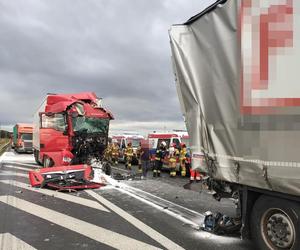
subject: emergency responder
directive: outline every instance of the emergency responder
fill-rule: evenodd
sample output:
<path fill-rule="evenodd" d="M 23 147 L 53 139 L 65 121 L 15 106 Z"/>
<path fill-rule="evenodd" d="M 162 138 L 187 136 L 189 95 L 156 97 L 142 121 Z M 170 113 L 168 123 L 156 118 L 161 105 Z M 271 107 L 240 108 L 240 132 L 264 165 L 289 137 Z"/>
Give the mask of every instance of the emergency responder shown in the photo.
<path fill-rule="evenodd" d="M 108 162 L 111 162 L 111 154 L 112 144 L 110 143 L 109 142 L 104 152 L 104 160 Z"/>
<path fill-rule="evenodd" d="M 156 151 L 155 156 L 155 160 L 153 172 L 153 177 L 160 177 L 161 169 L 163 164 L 163 160 L 166 152 L 166 143 L 164 141 L 160 144 L 159 148 Z"/>
<path fill-rule="evenodd" d="M 191 157 L 187 157 L 189 158 L 190 166 L 190 183 L 194 182 L 195 179 L 197 183 L 198 182 L 203 178 L 204 174 L 202 174 L 198 171 L 197 170 L 193 170 L 191 164 Z M 202 154 L 199 156 L 201 157 L 197 159 L 200 160 L 202 164 L 205 164 L 205 159 L 204 154 Z"/>
<path fill-rule="evenodd" d="M 113 164 L 117 165 L 118 164 L 119 152 L 119 146 L 117 142 L 113 142 L 111 149 L 112 160 Z"/>
<path fill-rule="evenodd" d="M 201 175 L 197 170 L 193 170 L 191 166 L 190 168 L 190 183 L 194 182 L 195 179 L 197 183 L 198 182 L 201 180 Z"/>
<path fill-rule="evenodd" d="M 177 145 L 174 143 L 173 143 L 170 148 L 169 151 L 169 163 L 170 173 L 170 177 L 175 177 L 176 175 L 176 168 L 177 160 L 179 156 L 179 150 L 177 149 Z"/>
<path fill-rule="evenodd" d="M 181 176 L 184 177 L 186 176 L 186 159 L 187 151 L 186 146 L 183 142 L 181 145 L 181 148 L 179 158 L 181 169 Z"/>
<path fill-rule="evenodd" d="M 147 141 L 145 140 L 143 144 L 142 142 L 141 149 L 141 156 L 142 170 L 142 174 L 141 179 L 142 179 L 146 178 L 148 169 L 150 168 L 150 158 L 151 158 L 150 154 L 149 145 L 149 141 Z"/>
<path fill-rule="evenodd" d="M 130 141 L 127 145 L 127 147 L 125 149 L 124 153 L 126 160 L 126 162 L 125 167 L 129 169 L 130 170 L 131 170 L 132 160 L 132 156 L 133 158 L 134 151 L 132 147 L 132 143 Z"/>
<path fill-rule="evenodd" d="M 141 155 L 142 146 L 141 148 L 141 142 L 140 142 L 138 147 L 136 151 L 136 155 L 138 162 L 138 172 L 141 176 L 142 172 L 142 168 Z"/>

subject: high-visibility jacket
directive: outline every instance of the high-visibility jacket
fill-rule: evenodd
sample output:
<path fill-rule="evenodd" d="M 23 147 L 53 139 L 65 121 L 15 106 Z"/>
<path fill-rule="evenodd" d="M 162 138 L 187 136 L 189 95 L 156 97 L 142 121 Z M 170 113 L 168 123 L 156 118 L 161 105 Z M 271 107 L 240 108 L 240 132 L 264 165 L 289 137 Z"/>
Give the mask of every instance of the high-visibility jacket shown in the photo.
<path fill-rule="evenodd" d="M 179 155 L 179 150 L 175 148 L 172 148 L 169 153 L 169 162 L 172 163 L 177 162 L 177 159 Z"/>
<path fill-rule="evenodd" d="M 131 147 L 126 147 L 124 153 L 127 157 L 132 157 L 134 153 L 133 148 Z"/>
<path fill-rule="evenodd" d="M 181 161 L 185 160 L 186 158 L 187 152 L 186 148 L 182 148 L 180 151 L 180 157 L 179 157 Z"/>
<path fill-rule="evenodd" d="M 111 149 L 113 157 L 114 156 L 118 156 L 119 154 L 119 146 L 117 145 L 113 145 Z"/>

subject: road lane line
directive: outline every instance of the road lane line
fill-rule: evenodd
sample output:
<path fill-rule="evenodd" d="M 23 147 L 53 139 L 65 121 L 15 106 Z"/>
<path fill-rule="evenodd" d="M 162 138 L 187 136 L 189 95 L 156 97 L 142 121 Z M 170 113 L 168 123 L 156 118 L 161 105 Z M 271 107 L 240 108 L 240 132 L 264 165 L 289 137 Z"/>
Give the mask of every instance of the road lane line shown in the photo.
<path fill-rule="evenodd" d="M 195 228 L 199 228 L 199 223 L 195 223 L 195 222 L 189 219 L 183 217 L 181 214 L 177 213 L 174 212 L 168 209 L 165 209 L 165 207 L 159 205 L 144 198 L 130 192 L 126 190 L 118 188 L 115 188 L 115 189 L 132 197 L 138 200 L 155 208 L 161 211 L 162 212 L 167 214 L 181 221 L 186 224 L 188 224 L 194 227 Z"/>
<path fill-rule="evenodd" d="M 158 248 L 148 244 L 126 236 L 112 231 L 95 225 L 72 217 L 55 211 L 35 204 L 13 196 L 0 196 L 0 202 L 2 202 L 30 214 L 58 225 L 72 231 L 80 234 L 98 242 L 102 243 L 114 248 L 127 250 L 140 249 L 158 249 Z"/>
<path fill-rule="evenodd" d="M 169 204 L 180 208 L 189 212 L 198 216 L 204 217 L 204 215 L 200 213 L 175 203 L 160 197 L 152 194 L 143 190 L 130 186 L 126 185 L 122 183 L 121 187 L 129 190 L 130 193 L 130 189 L 134 191 L 135 191 L 143 193 L 148 196 L 152 196 L 152 197 L 160 200 Z"/>
<path fill-rule="evenodd" d="M 118 188 L 119 191 L 121 189 L 131 193 L 134 192 L 139 192 L 145 194 L 146 196 L 150 196 L 163 202 L 164 203 L 168 203 L 166 204 L 171 205 L 184 210 L 190 213 L 203 218 L 205 217 L 204 215 L 200 213 L 185 207 L 170 201 L 155 195 L 145 191 L 128 185 L 112 178 L 112 177 L 105 175 L 105 177 L 108 183 L 109 183 L 113 186 Z M 138 196 L 142 198 L 144 197 Z M 139 196 L 136 194 L 135 194 L 135 195 Z"/>
<path fill-rule="evenodd" d="M 8 168 L 20 170 L 25 171 L 31 171 L 35 169 L 33 169 L 25 168 L 11 165 L 5 164 L 1 167 L 6 168 Z"/>
<path fill-rule="evenodd" d="M 37 249 L 33 247 L 20 239 L 9 233 L 3 233 L 5 234 L 0 234 L 0 249 L 11 250 L 35 250 Z"/>
<path fill-rule="evenodd" d="M 68 194 L 55 191 L 46 189 L 33 188 L 27 184 L 20 182 L 12 180 L 0 180 L 0 183 L 2 183 L 15 186 L 19 188 L 25 189 L 31 191 L 43 194 L 57 198 L 64 200 L 81 205 L 99 210 L 110 213 L 110 211 L 98 202 L 80 197 L 75 196 Z"/>
<path fill-rule="evenodd" d="M 27 166 L 32 168 L 35 169 L 42 167 L 36 164 L 28 164 L 14 161 L 10 161 L 10 162 L 7 163 L 10 164 L 15 164 L 23 166 Z"/>
<path fill-rule="evenodd" d="M 168 249 L 185 249 L 180 246 L 155 230 L 134 217 L 119 207 L 112 203 L 95 192 L 91 190 L 85 190 L 87 193 L 100 202 L 111 209 L 113 211 L 126 220 L 134 226 L 159 243 L 163 246 Z"/>
<path fill-rule="evenodd" d="M 28 174 L 19 173 L 11 171 L 2 171 L 0 174 L 0 176 L 11 176 L 24 177 L 28 177 Z"/>

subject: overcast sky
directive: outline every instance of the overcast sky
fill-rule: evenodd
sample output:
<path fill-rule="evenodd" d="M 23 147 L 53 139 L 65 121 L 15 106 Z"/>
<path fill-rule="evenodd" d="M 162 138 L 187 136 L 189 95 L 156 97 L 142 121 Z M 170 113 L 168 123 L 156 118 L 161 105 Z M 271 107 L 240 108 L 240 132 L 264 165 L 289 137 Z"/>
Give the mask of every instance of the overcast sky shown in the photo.
<path fill-rule="evenodd" d="M 182 23 L 211 4 L 214 0 L 0 0 L 0 121 L 2 128 L 20 122 L 32 122 L 32 116 L 39 104 L 47 93 L 73 93 L 83 91 L 92 91 L 104 99 L 104 103 L 115 116 L 115 120 L 112 124 L 112 129 L 139 130 L 179 129 L 184 127 L 176 92 L 170 58 L 170 51 L 168 33 L 169 26 L 175 23 Z"/>

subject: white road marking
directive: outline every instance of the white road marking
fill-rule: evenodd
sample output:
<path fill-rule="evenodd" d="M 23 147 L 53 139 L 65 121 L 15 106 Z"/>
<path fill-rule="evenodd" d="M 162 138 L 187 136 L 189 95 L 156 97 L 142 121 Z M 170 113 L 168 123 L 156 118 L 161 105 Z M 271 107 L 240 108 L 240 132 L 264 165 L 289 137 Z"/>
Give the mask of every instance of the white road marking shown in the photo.
<path fill-rule="evenodd" d="M 150 193 L 134 187 L 127 185 L 126 184 L 116 180 L 111 177 L 107 175 L 105 175 L 105 177 L 106 181 L 115 187 L 118 187 L 118 191 L 120 189 L 127 189 L 128 193 L 131 190 L 143 193 L 148 196 L 152 196 L 153 197 L 169 204 L 180 208 L 196 215 L 197 216 L 204 217 L 204 215 L 188 208 L 187 208 L 175 203 Z"/>
<path fill-rule="evenodd" d="M 126 185 L 122 183 L 121 187 L 122 187 L 126 188 L 130 190 L 130 189 L 143 193 L 148 196 L 151 196 L 162 201 L 175 206 L 185 210 L 198 216 L 203 217 L 204 217 L 204 215 L 200 213 L 190 209 L 182 206 L 173 202 L 169 201 L 165 199 L 152 194 L 137 188 L 135 188 L 131 186 Z"/>
<path fill-rule="evenodd" d="M 3 153 L 1 157 L 0 158 L 0 163 L 3 162 L 8 162 L 13 161 L 14 163 L 17 159 L 18 163 L 19 161 L 23 163 L 35 163 L 35 161 L 33 155 L 15 154 L 14 152 L 10 151 Z"/>
<path fill-rule="evenodd" d="M 178 207 L 192 213 L 202 219 L 204 219 L 205 216 L 202 214 L 184 207 L 164 199 L 146 192 L 142 190 L 131 187 L 125 184 L 115 180 L 109 176 L 105 176 L 107 182 L 114 186 L 117 191 L 122 192 L 138 200 L 155 208 L 161 211 L 162 212 L 167 214 L 185 223 L 190 225 L 195 228 L 199 228 L 199 223 L 196 223 L 190 219 L 184 217 L 178 213 L 172 211 L 168 209 L 164 209 L 165 206 L 161 206 L 142 197 L 137 195 L 132 192 L 130 192 L 130 189 L 139 191 L 146 194 L 165 202 L 173 206 Z"/>
<path fill-rule="evenodd" d="M 77 233 L 87 237 L 98 242 L 102 243 L 114 248 L 127 250 L 138 249 L 158 249 L 158 248 L 143 242 L 137 240 L 98 226 L 92 224 L 72 217 L 38 205 L 32 203 L 18 198 L 13 196 L 0 196 L 0 201 L 11 206 L 38 217 Z"/>
<path fill-rule="evenodd" d="M 37 249 L 33 247 L 20 239 L 9 233 L 3 233 L 5 234 L 0 234 L 0 249 L 11 250 L 35 250 Z"/>
<path fill-rule="evenodd" d="M 42 167 L 41 166 L 34 164 L 28 164 L 14 161 L 10 161 L 9 164 L 15 164 L 23 166 L 27 166 L 32 168 L 35 169 Z"/>
<path fill-rule="evenodd" d="M 28 177 L 28 174 L 19 173 L 11 171 L 1 171 L 0 176 L 13 176 L 24 177 Z"/>
<path fill-rule="evenodd" d="M 5 168 L 7 168 L 20 170 L 25 171 L 30 171 L 34 169 L 25 168 L 11 165 L 6 164 L 2 167 Z"/>
<path fill-rule="evenodd" d="M 123 189 L 117 188 L 115 188 L 115 189 L 132 197 L 140 201 L 157 209 L 164 213 L 165 213 L 181 221 L 186 224 L 189 224 L 196 228 L 200 227 L 198 226 L 200 225 L 196 223 L 189 219 L 185 218 L 179 214 L 164 208 L 163 206 L 160 206 L 150 201 L 132 193 Z"/>
<path fill-rule="evenodd" d="M 85 191 L 97 200 L 106 206 L 133 225 L 137 228 L 156 241 L 166 248 L 169 249 L 183 249 L 183 248 L 163 235 L 134 217 L 125 211 L 109 201 L 104 198 L 95 192 L 91 190 L 85 190 Z"/>
<path fill-rule="evenodd" d="M 31 191 L 43 194 L 68 201 L 71 202 L 81 205 L 85 206 L 99 210 L 107 212 L 111 212 L 108 209 L 103 206 L 98 202 L 80 197 L 79 197 L 72 195 L 59 192 L 46 189 L 33 188 L 27 184 L 20 182 L 12 180 L 0 180 L 0 183 L 2 183 L 15 186 L 19 188 L 25 189 Z"/>

